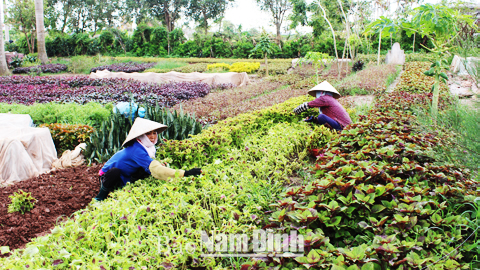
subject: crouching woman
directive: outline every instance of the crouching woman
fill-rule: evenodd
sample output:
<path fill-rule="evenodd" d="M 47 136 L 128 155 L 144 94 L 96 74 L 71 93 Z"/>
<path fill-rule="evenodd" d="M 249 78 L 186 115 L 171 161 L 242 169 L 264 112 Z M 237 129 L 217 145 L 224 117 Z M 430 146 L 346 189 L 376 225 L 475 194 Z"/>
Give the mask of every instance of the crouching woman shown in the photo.
<path fill-rule="evenodd" d="M 110 192 L 117 188 L 122 187 L 128 182 L 132 183 L 138 180 L 151 176 L 163 180 L 174 177 L 177 172 L 180 177 L 187 176 L 196 176 L 201 174 L 201 169 L 195 168 L 187 171 L 181 170 L 176 170 L 163 166 L 159 161 L 154 160 L 156 152 L 155 144 L 158 142 L 158 134 L 167 129 L 167 126 L 159 123 L 138 117 L 135 121 L 126 139 L 122 145 L 124 148 L 118 152 L 108 160 L 99 172 L 100 186 L 100 190 L 95 200 L 100 201 L 104 200 Z"/>
<path fill-rule="evenodd" d="M 325 81 L 314 87 L 308 91 L 308 94 L 316 98 L 315 100 L 303 103 L 293 110 L 295 114 L 299 114 L 311 108 L 319 108 L 319 115 L 307 117 L 304 121 L 324 125 L 332 129 L 339 131 L 343 130 L 348 125 L 352 123 L 352 121 L 349 115 L 345 109 L 337 100 L 341 95 L 331 84 Z"/>

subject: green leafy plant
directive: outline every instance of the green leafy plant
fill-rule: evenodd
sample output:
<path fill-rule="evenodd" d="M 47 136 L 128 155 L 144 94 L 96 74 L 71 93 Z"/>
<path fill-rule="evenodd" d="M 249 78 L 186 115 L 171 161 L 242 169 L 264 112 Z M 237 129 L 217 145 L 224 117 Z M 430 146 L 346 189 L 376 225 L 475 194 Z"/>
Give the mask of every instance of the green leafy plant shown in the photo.
<path fill-rule="evenodd" d="M 461 15 L 459 10 L 454 10 L 441 4 L 432 5 L 426 4 L 415 8 L 411 22 L 402 24 L 402 27 L 408 30 L 407 34 L 418 33 L 431 39 L 433 44 L 433 49 L 425 48 L 433 53 L 432 64 L 430 70 L 426 71 L 425 75 L 435 77 L 435 82 L 432 89 L 433 97 L 431 110 L 432 118 L 436 119 L 438 112 L 438 102 L 440 90 L 440 81 L 446 82 L 448 78 L 444 70 L 448 68 L 448 64 L 446 59 L 447 55 L 447 51 L 451 49 L 450 45 L 454 40 L 458 34 L 458 27 L 459 23 L 465 23 L 472 26 L 474 21 L 470 15 Z"/>
<path fill-rule="evenodd" d="M 25 212 L 31 211 L 34 207 L 35 203 L 37 200 L 32 197 L 31 194 L 20 189 L 19 191 L 14 193 L 15 194 L 8 196 L 11 200 L 11 204 L 8 205 L 8 212 L 11 213 L 16 212 L 20 212 L 21 214 L 25 214 Z"/>
<path fill-rule="evenodd" d="M 66 123 L 72 124 L 89 125 L 89 126 L 98 127 L 102 121 L 106 120 L 111 114 L 112 105 L 108 104 L 104 106 L 98 103 L 92 102 L 82 105 L 73 103 L 61 104 L 53 102 L 47 103 L 36 103 L 30 106 L 19 104 L 14 104 L 0 103 L 0 113 L 27 114 L 31 117 L 34 123 L 38 125 L 43 124 Z"/>
<path fill-rule="evenodd" d="M 316 74 L 316 82 L 318 85 L 319 81 L 319 74 L 318 74 L 320 67 L 325 67 L 327 62 L 332 58 L 327 54 L 326 53 L 314 52 L 306 52 L 308 53 L 304 57 L 299 60 L 299 64 L 302 65 L 307 63 L 311 63 L 314 66 Z"/>
<path fill-rule="evenodd" d="M 123 147 L 122 145 L 133 123 L 132 118 L 127 118 L 118 112 L 112 114 L 109 118 L 101 123 L 99 127 L 90 135 L 90 139 L 86 141 L 87 145 L 85 152 L 86 159 L 90 162 L 94 161 L 100 163 L 106 161 Z M 182 140 L 187 138 L 191 135 L 199 133 L 202 129 L 202 125 L 191 116 L 180 111 L 175 111 L 171 112 L 171 110 L 158 106 L 146 108 L 145 118 L 154 121 L 164 124 L 168 126 L 167 130 L 159 134 L 159 138 L 167 140 Z M 137 111 L 133 117 L 138 117 Z"/>
<path fill-rule="evenodd" d="M 14 69 L 15 68 L 19 67 L 21 66 L 23 62 L 23 58 L 21 58 L 17 55 L 16 55 L 12 57 L 8 63 L 9 67 Z"/>
<path fill-rule="evenodd" d="M 378 54 L 377 61 L 377 65 L 380 65 L 380 58 L 381 42 L 382 36 L 391 36 L 391 35 L 396 33 L 398 29 L 396 28 L 398 28 L 394 21 L 390 19 L 383 16 L 379 16 L 381 17 L 378 19 L 366 26 L 365 33 L 366 34 L 377 34 L 379 39 Z"/>
<path fill-rule="evenodd" d="M 270 39 L 267 33 L 263 32 L 257 44 L 252 50 L 251 52 L 253 53 L 257 52 L 261 52 L 264 57 L 265 63 L 266 72 L 265 73 L 267 77 L 269 75 L 268 70 L 268 55 L 273 53 L 273 45 L 270 41 Z"/>

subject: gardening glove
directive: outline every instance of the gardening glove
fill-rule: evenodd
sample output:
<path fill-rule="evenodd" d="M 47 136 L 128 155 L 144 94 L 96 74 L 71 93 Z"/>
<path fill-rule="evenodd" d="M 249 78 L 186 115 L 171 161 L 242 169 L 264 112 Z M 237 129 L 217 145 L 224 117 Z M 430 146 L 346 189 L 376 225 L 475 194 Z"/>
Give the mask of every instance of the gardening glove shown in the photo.
<path fill-rule="evenodd" d="M 304 103 L 300 105 L 296 108 L 294 109 L 294 113 L 297 114 L 299 114 L 303 112 L 308 110 L 310 108 L 308 104 L 308 102 L 304 102 Z"/>
<path fill-rule="evenodd" d="M 185 170 L 176 170 L 163 166 L 159 161 L 155 160 L 154 160 L 149 164 L 149 169 L 153 177 L 154 177 L 161 180 L 166 180 L 169 178 L 174 178 L 177 171 L 179 172 L 179 176 L 183 178 Z"/>
<path fill-rule="evenodd" d="M 184 176 L 197 176 L 201 174 L 202 172 L 200 168 L 196 168 L 189 170 L 185 171 Z"/>

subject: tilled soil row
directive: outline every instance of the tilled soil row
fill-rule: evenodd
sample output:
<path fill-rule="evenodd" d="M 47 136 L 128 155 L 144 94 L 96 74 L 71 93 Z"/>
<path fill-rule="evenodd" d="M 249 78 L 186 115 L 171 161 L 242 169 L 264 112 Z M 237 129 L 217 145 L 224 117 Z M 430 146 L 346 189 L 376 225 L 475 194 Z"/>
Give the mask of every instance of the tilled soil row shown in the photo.
<path fill-rule="evenodd" d="M 22 247 L 32 239 L 53 228 L 57 222 L 61 220 L 59 217 L 67 218 L 75 212 L 86 207 L 96 195 L 99 189 L 98 172 L 102 165 L 95 165 L 90 167 L 84 166 L 79 167 L 50 172 L 6 187 L 0 188 L 0 246 L 9 246 L 11 251 L 12 250 Z M 22 215 L 18 212 L 8 213 L 8 206 L 11 202 L 10 196 L 20 189 L 31 193 L 32 197 L 38 200 L 33 210 Z"/>

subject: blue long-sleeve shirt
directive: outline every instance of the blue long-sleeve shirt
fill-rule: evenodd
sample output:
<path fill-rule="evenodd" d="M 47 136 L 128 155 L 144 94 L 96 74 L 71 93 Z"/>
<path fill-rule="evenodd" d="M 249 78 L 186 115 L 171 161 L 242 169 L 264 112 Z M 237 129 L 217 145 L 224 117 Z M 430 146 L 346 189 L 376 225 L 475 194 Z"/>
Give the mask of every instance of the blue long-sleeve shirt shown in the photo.
<path fill-rule="evenodd" d="M 131 180 L 130 178 L 138 169 L 143 168 L 148 174 L 152 174 L 149 169 L 150 164 L 153 160 L 148 154 L 145 148 L 136 140 L 133 145 L 125 148 L 113 155 L 105 164 L 102 168 L 102 171 L 105 172 L 112 168 L 118 168 L 121 172 L 121 178 L 124 185 Z"/>

